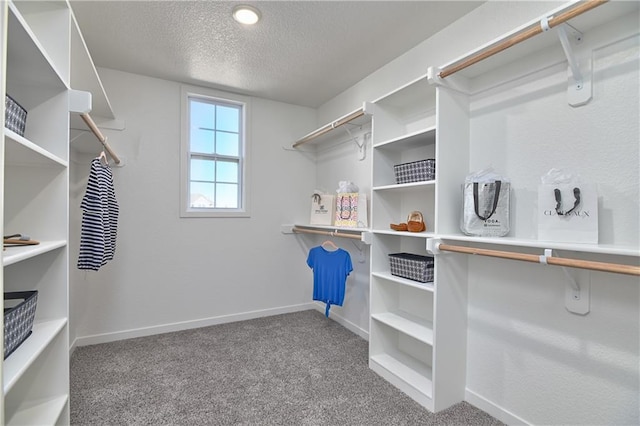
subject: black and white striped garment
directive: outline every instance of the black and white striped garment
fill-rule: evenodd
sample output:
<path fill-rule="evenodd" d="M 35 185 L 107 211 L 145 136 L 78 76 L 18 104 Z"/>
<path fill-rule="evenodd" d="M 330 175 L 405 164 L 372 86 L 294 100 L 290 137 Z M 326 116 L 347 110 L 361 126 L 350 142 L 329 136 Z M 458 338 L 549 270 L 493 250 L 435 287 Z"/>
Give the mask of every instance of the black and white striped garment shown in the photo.
<path fill-rule="evenodd" d="M 98 270 L 114 257 L 115 250 L 119 209 L 115 196 L 112 171 L 109 166 L 103 166 L 99 158 L 92 160 L 86 192 L 81 204 L 83 212 L 79 256 L 78 261 L 78 269 Z"/>

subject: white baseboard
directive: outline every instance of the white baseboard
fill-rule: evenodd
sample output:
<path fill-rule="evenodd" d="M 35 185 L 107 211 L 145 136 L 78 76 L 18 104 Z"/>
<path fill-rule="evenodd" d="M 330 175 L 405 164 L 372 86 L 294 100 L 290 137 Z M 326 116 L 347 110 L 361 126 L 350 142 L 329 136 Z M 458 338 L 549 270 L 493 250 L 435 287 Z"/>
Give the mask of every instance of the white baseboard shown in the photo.
<path fill-rule="evenodd" d="M 467 388 L 465 391 L 465 400 L 472 405 L 484 411 L 504 423 L 511 426 L 516 425 L 532 425 L 530 423 L 492 402 L 472 391 Z"/>
<path fill-rule="evenodd" d="M 77 347 L 91 345 L 147 336 L 190 329 L 198 328 L 227 323 L 277 315 L 282 314 L 302 311 L 316 308 L 315 303 L 307 303 L 303 304 L 276 308 L 208 318 L 167 324 L 156 326 L 140 328 L 116 332 L 85 336 L 75 338 L 70 348 L 70 356 Z"/>
<path fill-rule="evenodd" d="M 363 329 L 357 325 L 341 316 L 334 311 L 336 310 L 331 310 L 330 313 L 329 318 L 332 319 L 354 333 L 358 335 L 367 341 L 369 341 L 369 332 Z M 326 305 L 320 302 L 314 302 L 313 304 L 315 309 L 322 313 L 324 316 Z"/>

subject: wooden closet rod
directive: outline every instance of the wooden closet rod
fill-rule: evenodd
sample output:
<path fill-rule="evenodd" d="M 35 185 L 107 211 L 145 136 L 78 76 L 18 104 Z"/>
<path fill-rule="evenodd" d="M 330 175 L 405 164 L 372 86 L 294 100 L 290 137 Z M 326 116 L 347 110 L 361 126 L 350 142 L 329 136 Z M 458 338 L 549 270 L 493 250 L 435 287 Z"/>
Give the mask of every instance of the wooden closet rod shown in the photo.
<path fill-rule="evenodd" d="M 360 108 L 352 113 L 335 121 L 324 126 L 305 136 L 293 144 L 293 148 L 297 148 L 297 147 L 314 139 L 326 133 L 355 119 L 360 117 L 365 114 L 364 109 Z"/>
<path fill-rule="evenodd" d="M 631 275 L 640 276 L 640 267 L 629 265 L 617 264 L 582 260 L 578 259 L 562 258 L 550 256 L 541 256 L 530 254 L 466 247 L 439 243 L 437 249 L 443 251 L 502 258 L 537 263 L 543 263 L 560 266 L 577 268 L 616 273 Z"/>
<path fill-rule="evenodd" d="M 338 237 L 344 238 L 348 238 L 361 240 L 361 235 L 351 234 L 335 231 L 325 231 L 310 229 L 300 228 L 295 226 L 291 229 L 295 233 L 305 233 L 323 235 Z"/>
<path fill-rule="evenodd" d="M 444 78 L 498 53 L 510 47 L 541 33 L 544 31 L 540 23 L 536 23 L 497 44 L 485 50 L 479 52 L 463 60 L 462 62 L 448 66 L 442 69 L 438 75 L 439 77 Z M 559 14 L 548 19 L 548 27 L 552 28 L 561 24 L 579 15 L 603 4 L 609 0 L 588 0 L 584 2 L 577 3 L 571 8 Z"/>
<path fill-rule="evenodd" d="M 104 148 L 116 164 L 120 164 L 121 160 L 119 158 L 112 149 L 108 143 L 106 138 L 101 132 L 95 123 L 89 115 L 89 114 L 84 113 L 80 115 L 81 117 L 103 146 Z"/>

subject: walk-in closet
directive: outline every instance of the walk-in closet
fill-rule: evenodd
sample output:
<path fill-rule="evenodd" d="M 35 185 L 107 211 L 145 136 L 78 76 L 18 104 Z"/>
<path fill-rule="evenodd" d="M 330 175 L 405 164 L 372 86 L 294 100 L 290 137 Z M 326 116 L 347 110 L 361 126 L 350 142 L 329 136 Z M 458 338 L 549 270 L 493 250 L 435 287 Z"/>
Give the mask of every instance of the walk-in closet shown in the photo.
<path fill-rule="evenodd" d="M 406 2 L 347 2 L 251 1 L 240 11 L 241 2 L 8 0 L 0 4 L 0 92 L 5 96 L 0 197 L 4 245 L 0 282 L 4 295 L 1 425 L 129 424 L 586 424 L 631 425 L 640 423 L 640 9 L 638 1 Z M 364 19 L 379 19 L 399 34 L 388 35 Z M 239 23 L 234 13 L 252 13 L 256 23 Z"/>

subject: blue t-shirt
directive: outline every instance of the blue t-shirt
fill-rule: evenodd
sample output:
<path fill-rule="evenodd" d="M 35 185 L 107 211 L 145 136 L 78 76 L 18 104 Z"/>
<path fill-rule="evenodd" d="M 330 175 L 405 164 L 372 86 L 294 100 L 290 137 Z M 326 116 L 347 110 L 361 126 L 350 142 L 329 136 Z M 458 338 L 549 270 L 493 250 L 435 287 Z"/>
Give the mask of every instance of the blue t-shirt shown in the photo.
<path fill-rule="evenodd" d="M 353 268 L 350 256 L 348 252 L 342 249 L 331 251 L 326 250 L 321 246 L 311 248 L 308 255 L 307 264 L 313 271 L 314 283 L 313 300 L 317 300 L 326 303 L 325 314 L 328 318 L 330 305 L 335 305 L 342 306 L 344 300 L 346 280 Z"/>

